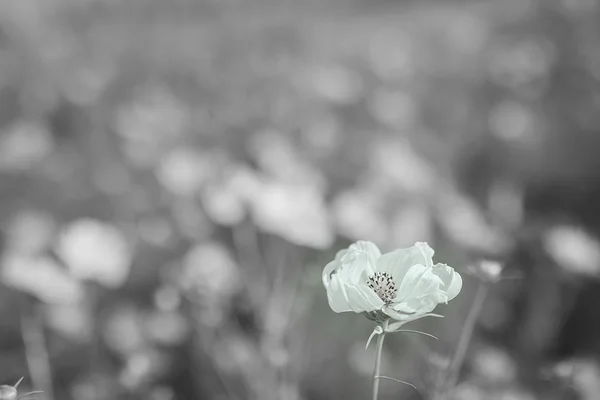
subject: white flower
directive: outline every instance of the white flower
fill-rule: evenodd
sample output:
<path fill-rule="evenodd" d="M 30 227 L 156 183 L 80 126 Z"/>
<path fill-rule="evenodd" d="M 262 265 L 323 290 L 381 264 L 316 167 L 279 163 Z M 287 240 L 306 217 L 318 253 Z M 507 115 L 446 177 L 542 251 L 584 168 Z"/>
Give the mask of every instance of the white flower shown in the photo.
<path fill-rule="evenodd" d="M 418 242 L 410 248 L 396 250 L 382 255 L 376 245 L 367 241 L 358 241 L 346 249 L 338 252 L 334 260 L 325 266 L 322 277 L 328 296 L 329 304 L 333 311 L 338 313 L 343 312 L 370 313 L 381 311 L 388 317 L 402 321 L 412 320 L 429 313 L 440 303 L 446 303 L 458 295 L 462 287 L 462 278 L 454 269 L 444 264 L 433 264 L 434 251 L 426 242 Z"/>
<path fill-rule="evenodd" d="M 131 264 L 132 252 L 122 232 L 115 226 L 96 220 L 88 218 L 83 218 L 73 222 L 66 227 L 59 237 L 56 246 L 56 252 L 65 263 L 74 277 L 83 280 L 95 281 L 109 288 L 117 288 L 124 284 L 129 274 Z"/>

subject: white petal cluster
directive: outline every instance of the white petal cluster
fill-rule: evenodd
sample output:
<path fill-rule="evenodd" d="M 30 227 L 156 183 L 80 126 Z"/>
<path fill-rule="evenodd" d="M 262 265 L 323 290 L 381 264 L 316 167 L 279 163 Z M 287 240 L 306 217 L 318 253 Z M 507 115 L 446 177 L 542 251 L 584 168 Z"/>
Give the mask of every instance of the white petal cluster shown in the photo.
<path fill-rule="evenodd" d="M 325 266 L 322 276 L 330 307 L 336 312 L 345 312 L 368 313 L 381 311 L 393 319 L 403 321 L 411 320 L 429 313 L 440 303 L 446 303 L 456 297 L 462 288 L 462 278 L 454 269 L 445 264 L 434 264 L 432 258 L 435 252 L 426 242 L 417 242 L 414 246 L 382 254 L 376 245 L 367 241 L 359 241 L 337 253 L 336 258 Z"/>

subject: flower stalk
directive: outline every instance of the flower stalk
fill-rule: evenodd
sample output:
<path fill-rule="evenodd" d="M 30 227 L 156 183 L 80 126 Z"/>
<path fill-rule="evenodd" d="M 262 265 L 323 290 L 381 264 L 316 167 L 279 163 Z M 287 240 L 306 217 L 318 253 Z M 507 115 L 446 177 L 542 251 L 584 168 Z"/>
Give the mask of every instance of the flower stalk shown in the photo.
<path fill-rule="evenodd" d="M 376 346 L 376 356 L 374 365 L 373 380 L 373 391 L 372 400 L 378 400 L 379 388 L 379 381 L 381 377 L 380 371 L 381 365 L 381 358 L 384 340 L 386 335 L 385 331 L 378 335 Z"/>
<path fill-rule="evenodd" d="M 466 356 L 467 350 L 471 341 L 476 324 L 489 290 L 490 284 L 482 281 L 479 285 L 461 333 L 458 344 L 439 395 L 437 396 L 438 400 L 445 400 L 455 387 Z"/>

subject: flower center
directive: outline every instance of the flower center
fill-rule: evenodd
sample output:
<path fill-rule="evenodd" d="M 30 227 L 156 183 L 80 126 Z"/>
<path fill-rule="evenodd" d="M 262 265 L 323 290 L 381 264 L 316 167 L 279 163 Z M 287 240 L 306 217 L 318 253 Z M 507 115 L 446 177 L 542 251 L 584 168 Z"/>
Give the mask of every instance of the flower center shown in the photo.
<path fill-rule="evenodd" d="M 392 278 L 390 274 L 386 272 L 377 272 L 368 278 L 367 283 L 370 288 L 375 291 L 378 297 L 385 303 L 390 303 L 396 296 L 398 290 L 395 283 Z"/>

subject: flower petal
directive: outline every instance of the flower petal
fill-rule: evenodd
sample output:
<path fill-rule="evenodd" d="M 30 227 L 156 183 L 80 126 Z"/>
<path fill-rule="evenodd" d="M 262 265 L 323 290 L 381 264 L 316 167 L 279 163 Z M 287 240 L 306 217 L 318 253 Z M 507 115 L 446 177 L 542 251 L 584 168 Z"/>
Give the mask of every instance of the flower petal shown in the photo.
<path fill-rule="evenodd" d="M 369 274 L 373 273 L 377 258 L 382 254 L 374 243 L 366 241 L 358 241 L 347 248 L 337 252 L 335 259 L 326 265 L 322 273 L 323 286 L 327 287 L 334 272 L 343 272 L 343 277 L 355 283 L 359 281 L 365 271 Z"/>
<path fill-rule="evenodd" d="M 425 296 L 436 295 L 443 283 L 441 279 L 433 273 L 433 270 L 423 265 L 418 264 L 411 267 L 406 274 L 400 284 L 397 297 L 396 298 L 398 302 L 409 300 L 415 298 L 421 298 Z"/>
<path fill-rule="evenodd" d="M 445 264 L 437 263 L 433 268 L 433 273 L 440 278 L 443 283 L 442 289 L 446 292 L 448 302 L 458 295 L 462 288 L 462 279 L 461 275 L 452 268 Z"/>
<path fill-rule="evenodd" d="M 359 241 L 351 245 L 343 254 L 337 253 L 340 257 L 339 260 L 343 266 L 342 272 L 345 279 L 353 284 L 357 284 L 360 282 L 365 280 L 365 275 L 372 275 L 374 272 L 377 259 L 381 254 L 381 253 L 377 246 L 371 242 L 365 241 Z"/>
<path fill-rule="evenodd" d="M 409 269 L 415 265 L 419 264 L 424 266 L 431 267 L 433 264 L 432 258 L 434 254 L 434 250 L 425 242 L 417 242 L 413 247 L 400 249 L 381 255 L 377 261 L 376 271 L 389 273 L 395 281 L 397 285 L 401 283 Z"/>
<path fill-rule="evenodd" d="M 327 291 L 329 304 L 334 312 L 345 312 L 350 311 L 357 312 L 374 311 L 380 309 L 384 304 L 366 283 L 366 277 L 373 274 L 376 259 L 381 254 L 377 246 L 370 242 L 360 241 L 353 244 L 349 248 L 339 251 L 334 260 L 326 265 L 322 274 L 323 283 Z"/>
<path fill-rule="evenodd" d="M 334 274 L 327 290 L 329 304 L 333 311 L 338 313 L 351 311 L 358 313 L 374 311 L 381 309 L 383 302 L 372 290 L 365 285 L 357 286 L 343 282 L 337 274 Z"/>
<path fill-rule="evenodd" d="M 331 278 L 327 286 L 326 285 L 327 290 L 328 302 L 332 310 L 337 313 L 352 311 L 352 309 L 349 304 L 347 293 L 345 289 L 343 284 L 340 283 L 339 277 L 335 273 Z"/>

